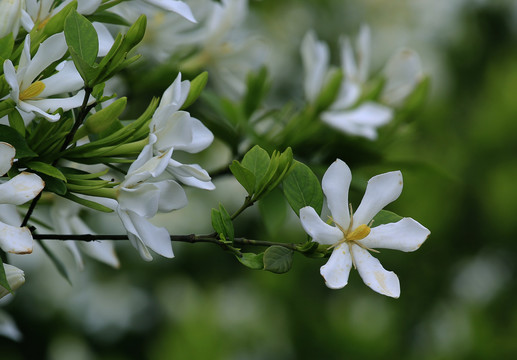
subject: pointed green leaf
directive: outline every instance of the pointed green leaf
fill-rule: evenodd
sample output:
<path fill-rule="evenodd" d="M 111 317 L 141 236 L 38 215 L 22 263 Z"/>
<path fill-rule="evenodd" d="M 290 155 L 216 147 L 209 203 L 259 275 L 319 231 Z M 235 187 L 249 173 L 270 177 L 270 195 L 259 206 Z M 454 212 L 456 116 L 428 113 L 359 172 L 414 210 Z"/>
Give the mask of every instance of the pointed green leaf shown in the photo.
<path fill-rule="evenodd" d="M 256 189 L 258 185 L 262 180 L 268 169 L 270 161 L 270 158 L 266 150 L 262 149 L 260 146 L 256 145 L 250 150 L 246 153 L 241 163 L 244 167 L 251 171 L 255 177 L 256 181 Z"/>
<path fill-rule="evenodd" d="M 298 216 L 300 209 L 306 206 L 310 206 L 314 208 L 317 213 L 321 213 L 323 202 L 323 193 L 318 179 L 309 167 L 295 160 L 290 171 L 285 177 L 283 181 L 283 189 L 284 195 L 294 211 Z"/>
<path fill-rule="evenodd" d="M 242 257 L 236 256 L 239 261 L 240 262 L 244 265 L 254 270 L 260 270 L 264 269 L 264 264 L 263 259 L 264 253 L 257 254 L 253 253 L 242 253 Z"/>
<path fill-rule="evenodd" d="M 211 215 L 212 225 L 217 234 L 222 235 L 226 239 L 233 241 L 234 237 L 234 231 L 233 224 L 231 220 L 230 216 L 224 207 L 220 203 L 219 210 L 212 209 Z"/>
<path fill-rule="evenodd" d="M 234 160 L 229 167 L 230 170 L 237 180 L 245 189 L 249 195 L 253 194 L 255 187 L 255 177 L 253 173 L 249 170 L 241 165 L 237 160 Z"/>
<path fill-rule="evenodd" d="M 99 211 L 109 213 L 115 211 L 107 207 L 96 202 L 84 199 L 77 196 L 71 193 L 67 193 L 63 196 L 66 198 L 82 205 L 93 209 Z"/>
<path fill-rule="evenodd" d="M 189 107 L 193 102 L 195 102 L 200 95 L 202 91 L 205 87 L 208 79 L 208 72 L 205 71 L 197 76 L 195 79 L 190 82 L 190 90 L 188 95 L 184 103 L 180 109 L 185 109 Z"/>
<path fill-rule="evenodd" d="M 48 175 L 50 176 L 66 182 L 66 178 L 61 171 L 49 164 L 42 162 L 36 161 L 32 161 L 26 164 L 31 169 L 37 172 Z"/>
<path fill-rule="evenodd" d="M 9 125 L 18 132 L 21 136 L 25 136 L 25 125 L 22 117 L 17 109 L 13 109 L 8 115 L 8 117 Z"/>
<path fill-rule="evenodd" d="M 97 22 L 110 24 L 126 26 L 130 26 L 132 24 L 129 22 L 124 18 L 112 12 L 106 11 L 97 11 L 93 14 L 88 16 L 88 19 L 92 22 Z"/>
<path fill-rule="evenodd" d="M 2 65 L 4 61 L 9 58 L 13 50 L 14 44 L 14 38 L 12 33 L 10 33 L 0 39 L 0 62 Z"/>
<path fill-rule="evenodd" d="M 271 272 L 280 274 L 289 271 L 292 265 L 293 257 L 293 250 L 289 249 L 285 247 L 275 245 L 268 248 L 264 253 L 263 259 L 264 263 L 264 269 Z"/>
<path fill-rule="evenodd" d="M 80 15 L 77 11 L 74 10 L 70 12 L 65 20 L 64 31 L 67 44 L 70 49 L 73 49 L 76 54 L 89 65 L 93 65 L 98 54 L 99 45 L 97 33 L 91 22 L 87 20 L 84 16 Z"/>
<path fill-rule="evenodd" d="M 45 183 L 45 190 L 62 196 L 62 195 L 66 194 L 67 190 L 66 184 L 65 182 L 54 177 L 43 174 L 40 174 L 41 179 L 42 178 Z"/>

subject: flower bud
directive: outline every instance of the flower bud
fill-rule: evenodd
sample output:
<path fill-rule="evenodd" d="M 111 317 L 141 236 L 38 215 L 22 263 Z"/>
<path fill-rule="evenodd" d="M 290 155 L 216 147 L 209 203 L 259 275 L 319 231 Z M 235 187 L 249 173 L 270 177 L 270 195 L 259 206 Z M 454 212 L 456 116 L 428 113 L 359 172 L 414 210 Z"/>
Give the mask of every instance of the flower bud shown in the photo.
<path fill-rule="evenodd" d="M 22 285 L 23 285 L 25 281 L 24 272 L 20 269 L 14 266 L 7 264 L 3 264 L 5 273 L 6 275 L 7 281 L 9 285 L 13 291 L 17 289 Z M 2 298 L 10 293 L 8 290 L 1 286 L 0 287 L 0 298 Z"/>
<path fill-rule="evenodd" d="M 0 38 L 1 38 L 12 32 L 14 37 L 16 37 L 20 26 L 21 12 L 24 5 L 24 0 L 0 0 Z"/>

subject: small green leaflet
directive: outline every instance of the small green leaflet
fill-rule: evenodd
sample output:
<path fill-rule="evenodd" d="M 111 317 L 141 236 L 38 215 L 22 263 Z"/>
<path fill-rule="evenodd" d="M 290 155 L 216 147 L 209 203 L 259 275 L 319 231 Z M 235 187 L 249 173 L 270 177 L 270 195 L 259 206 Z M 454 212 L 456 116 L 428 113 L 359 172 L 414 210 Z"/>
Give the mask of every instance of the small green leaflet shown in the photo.
<path fill-rule="evenodd" d="M 290 205 L 297 215 L 299 215 L 299 210 L 306 206 L 310 206 L 314 208 L 318 214 L 321 213 L 323 202 L 323 193 L 318 179 L 309 167 L 295 160 L 290 171 L 283 180 L 283 189 L 284 195 Z"/>
<path fill-rule="evenodd" d="M 275 245 L 268 248 L 264 253 L 263 259 L 264 263 L 264 270 L 279 274 L 289 271 L 292 265 L 293 257 L 293 250 L 280 246 Z"/>

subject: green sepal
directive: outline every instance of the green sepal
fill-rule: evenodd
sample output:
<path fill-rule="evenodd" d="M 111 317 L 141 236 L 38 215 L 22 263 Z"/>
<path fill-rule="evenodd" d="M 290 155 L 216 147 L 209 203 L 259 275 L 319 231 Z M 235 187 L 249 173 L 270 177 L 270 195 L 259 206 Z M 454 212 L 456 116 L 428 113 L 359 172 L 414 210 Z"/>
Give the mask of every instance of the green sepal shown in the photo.
<path fill-rule="evenodd" d="M 93 65 L 98 55 L 99 43 L 96 31 L 90 21 L 73 9 L 65 19 L 64 26 L 64 32 L 67 45 L 72 50 L 86 63 L 91 66 Z"/>
<path fill-rule="evenodd" d="M 197 76 L 195 79 L 190 82 L 190 88 L 189 93 L 185 101 L 180 110 L 188 108 L 191 104 L 195 102 L 200 95 L 202 91 L 205 87 L 208 79 L 208 72 L 205 71 Z"/>
<path fill-rule="evenodd" d="M 67 180 L 66 178 L 60 170 L 53 166 L 49 164 L 43 162 L 37 161 L 32 161 L 27 163 L 28 168 L 39 173 L 47 175 L 66 182 Z"/>
<path fill-rule="evenodd" d="M 111 104 L 105 108 L 91 115 L 85 120 L 84 124 L 77 132 L 73 140 L 77 140 L 89 134 L 99 134 L 107 130 L 118 120 L 118 116 L 125 110 L 127 103 L 127 97 L 123 97 L 118 99 Z"/>
<path fill-rule="evenodd" d="M 375 215 L 372 221 L 372 228 L 381 225 L 398 222 L 399 221 L 403 219 L 403 217 L 397 214 L 390 211 L 385 210 L 381 210 L 377 215 Z"/>
<path fill-rule="evenodd" d="M 285 178 L 282 185 L 284 195 L 291 207 L 299 217 L 299 210 L 306 206 L 310 206 L 314 208 L 319 215 L 321 213 L 323 202 L 323 194 L 319 180 L 309 167 L 302 163 L 295 160 L 290 171 Z"/>
<path fill-rule="evenodd" d="M 0 141 L 8 143 L 13 146 L 16 150 L 16 159 L 35 157 L 39 155 L 33 151 L 28 145 L 24 137 L 21 136 L 19 132 L 15 130 L 15 129 L 5 125 L 0 125 Z"/>
<path fill-rule="evenodd" d="M 293 250 L 287 248 L 282 246 L 275 245 L 269 247 L 264 253 L 263 258 L 264 266 L 264 270 L 279 274 L 285 273 L 290 270 L 292 266 L 293 256 Z"/>
<path fill-rule="evenodd" d="M 7 280 L 7 279 L 4 266 L 3 267 L 3 262 L 0 256 L 0 286 L 6 289 L 7 290 L 11 293 L 12 293 L 12 290 Z"/>
<path fill-rule="evenodd" d="M 240 163 L 236 160 L 235 160 L 230 164 L 229 168 L 232 173 L 237 180 L 244 188 L 250 196 L 254 193 L 255 187 L 255 176 L 250 170 L 246 168 Z"/>
<path fill-rule="evenodd" d="M 114 210 L 107 207 L 96 202 L 89 200 L 84 199 L 73 194 L 69 192 L 64 195 L 64 197 L 79 204 L 90 208 L 99 211 L 109 213 L 114 211 Z"/>
<path fill-rule="evenodd" d="M 242 253 L 242 256 L 236 256 L 240 263 L 251 269 L 256 270 L 263 270 L 264 268 L 264 263 L 263 259 L 264 253 L 254 254 L 256 253 Z"/>

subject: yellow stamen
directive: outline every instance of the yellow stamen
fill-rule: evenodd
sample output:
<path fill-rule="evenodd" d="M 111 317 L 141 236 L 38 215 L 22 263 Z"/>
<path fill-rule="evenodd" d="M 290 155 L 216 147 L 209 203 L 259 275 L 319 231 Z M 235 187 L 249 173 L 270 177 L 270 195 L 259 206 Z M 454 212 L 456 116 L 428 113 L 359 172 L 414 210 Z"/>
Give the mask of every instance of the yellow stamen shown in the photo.
<path fill-rule="evenodd" d="M 19 94 L 19 99 L 22 100 L 30 99 L 35 97 L 41 93 L 45 88 L 45 84 L 41 81 L 36 81 L 33 83 Z"/>
<path fill-rule="evenodd" d="M 363 224 L 359 226 L 353 231 L 346 236 L 347 241 L 357 241 L 363 239 L 368 236 L 371 230 L 367 225 Z"/>

